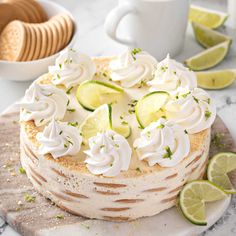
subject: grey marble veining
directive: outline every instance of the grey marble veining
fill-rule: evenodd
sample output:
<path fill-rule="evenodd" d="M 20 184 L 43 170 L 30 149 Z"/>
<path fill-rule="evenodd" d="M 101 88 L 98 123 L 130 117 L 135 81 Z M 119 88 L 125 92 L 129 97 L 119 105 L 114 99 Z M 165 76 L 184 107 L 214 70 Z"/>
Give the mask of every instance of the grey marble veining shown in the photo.
<path fill-rule="evenodd" d="M 103 24 L 107 14 L 118 2 L 114 0 L 72 0 L 68 1 L 62 0 L 54 0 L 63 5 L 71 11 L 78 23 L 79 31 L 78 40 L 76 46 L 78 49 L 92 56 L 111 55 L 121 52 L 125 47 L 111 40 L 105 33 L 103 29 Z M 235 123 L 236 117 L 236 82 L 232 86 L 226 89 L 218 91 L 210 91 L 211 96 L 214 98 L 217 108 L 218 113 L 230 130 L 235 141 L 236 141 L 236 127 Z M 229 208 L 219 221 L 206 232 L 201 235 L 206 236 L 226 236 L 236 235 L 236 197 L 234 197 Z M 0 92 L 1 96 L 0 109 L 1 113 L 5 108 L 18 99 L 23 96 L 25 90 L 31 82 L 20 83 L 8 81 L 0 80 Z M 192 33 L 191 27 L 189 27 L 187 33 L 185 45 L 182 53 L 176 58 L 181 61 L 203 50 L 196 42 Z M 225 0 L 194 0 L 191 2 L 217 10 L 226 11 L 227 8 Z M 225 60 L 218 66 L 213 69 L 232 68 L 236 68 L 236 42 L 234 42 L 231 51 Z M 0 236 L 15 236 L 19 235 L 2 220 L 0 218 Z M 220 30 L 236 38 L 236 31 L 223 28 Z"/>

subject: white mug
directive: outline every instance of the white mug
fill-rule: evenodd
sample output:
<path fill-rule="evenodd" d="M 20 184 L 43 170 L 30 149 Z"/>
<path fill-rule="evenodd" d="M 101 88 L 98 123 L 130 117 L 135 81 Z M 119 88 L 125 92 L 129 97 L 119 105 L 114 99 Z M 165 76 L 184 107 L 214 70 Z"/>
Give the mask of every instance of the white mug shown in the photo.
<path fill-rule="evenodd" d="M 172 57 L 177 55 L 182 49 L 188 20 L 189 0 L 119 0 L 119 5 L 110 12 L 107 17 L 105 23 L 105 31 L 111 38 L 118 42 L 126 45 L 130 47 L 139 47 L 155 56 L 159 60 L 163 59 L 169 52 Z M 122 38 L 123 33 L 126 37 Z"/>

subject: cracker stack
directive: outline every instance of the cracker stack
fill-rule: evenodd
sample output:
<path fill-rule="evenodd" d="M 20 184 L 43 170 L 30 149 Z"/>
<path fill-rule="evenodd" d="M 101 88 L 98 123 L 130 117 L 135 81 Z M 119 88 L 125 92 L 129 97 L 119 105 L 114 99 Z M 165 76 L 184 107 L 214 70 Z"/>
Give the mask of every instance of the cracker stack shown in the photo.
<path fill-rule="evenodd" d="M 42 7 L 34 0 L 5 0 L 5 2 L 0 4 L 0 60 L 17 61 L 29 61 L 44 58 L 54 54 L 64 48 L 70 42 L 73 32 L 73 21 L 67 14 L 63 13 L 57 15 L 46 21 L 46 15 Z M 2 11 L 6 16 L 3 21 Z"/>

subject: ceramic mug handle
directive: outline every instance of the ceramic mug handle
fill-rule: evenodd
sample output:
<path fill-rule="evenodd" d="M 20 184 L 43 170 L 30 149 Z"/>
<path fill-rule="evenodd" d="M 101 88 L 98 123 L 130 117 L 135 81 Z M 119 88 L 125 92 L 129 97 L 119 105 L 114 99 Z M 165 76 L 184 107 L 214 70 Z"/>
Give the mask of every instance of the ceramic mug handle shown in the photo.
<path fill-rule="evenodd" d="M 107 34 L 109 36 L 114 40 L 120 43 L 128 45 L 134 45 L 134 41 L 132 39 L 128 38 L 123 38 L 118 36 L 117 34 L 117 30 L 120 23 L 123 18 L 130 13 L 135 13 L 136 11 L 136 9 L 131 5 L 127 3 L 126 4 L 120 5 L 119 5 L 115 8 L 108 14 L 106 18 L 104 27 Z"/>

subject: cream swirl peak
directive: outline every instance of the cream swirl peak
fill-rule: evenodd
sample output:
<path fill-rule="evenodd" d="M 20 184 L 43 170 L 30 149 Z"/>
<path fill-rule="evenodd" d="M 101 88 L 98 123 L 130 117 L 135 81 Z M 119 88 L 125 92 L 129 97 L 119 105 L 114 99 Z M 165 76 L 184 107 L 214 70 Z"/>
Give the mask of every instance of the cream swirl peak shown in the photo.
<path fill-rule="evenodd" d="M 54 118 L 57 119 L 63 119 L 66 112 L 68 99 L 64 91 L 55 87 L 54 85 L 39 84 L 35 81 L 26 91 L 23 101 L 19 104 L 22 109 L 20 120 L 25 121 L 34 120 L 36 126 L 41 126 L 46 124 Z"/>
<path fill-rule="evenodd" d="M 140 51 L 142 50 L 137 48 L 132 50 L 128 50 L 122 54 L 116 59 L 110 62 L 109 67 L 111 71 L 111 72 L 110 76 L 113 81 L 120 81 L 122 86 L 127 88 L 132 87 L 138 84 L 145 83 L 150 80 L 152 79 L 152 74 L 157 62 L 155 58 L 147 53 L 148 52 Z"/>
<path fill-rule="evenodd" d="M 86 80 L 88 80 L 92 79 L 95 74 L 96 70 L 96 67 L 94 63 L 89 56 L 86 55 L 78 52 L 76 50 L 67 48 L 67 49 L 61 52 L 59 56 L 56 60 L 55 66 L 49 66 L 49 71 L 53 76 L 52 82 L 56 85 L 60 85 L 61 84 L 68 88 L 77 85 Z"/>
<path fill-rule="evenodd" d="M 183 128 L 177 124 L 173 122 L 168 121 L 162 118 L 157 121 L 158 122 L 153 122 L 142 131 L 140 137 L 134 141 L 134 146 L 136 150 L 140 160 L 146 160 L 150 166 L 157 164 L 163 167 L 172 167 L 176 165 L 189 154 L 190 148 L 190 141 L 188 135 L 185 133 Z"/>
<path fill-rule="evenodd" d="M 88 169 L 91 173 L 97 175 L 102 174 L 103 176 L 112 177 L 116 176 L 122 171 L 127 171 L 129 167 L 131 158 L 132 151 L 127 141 L 124 137 L 117 133 L 111 130 L 107 130 L 106 132 L 100 133 L 93 137 L 89 138 L 89 145 L 90 149 L 85 151 L 84 151 L 87 155 L 85 162 Z"/>
<path fill-rule="evenodd" d="M 160 91 L 166 91 L 170 92 L 174 91 L 179 87 L 186 87 L 190 89 L 196 88 L 197 86 L 197 82 L 195 74 L 187 68 L 185 67 L 180 63 L 172 59 L 171 60 L 168 54 L 167 57 L 157 65 L 157 67 L 154 73 L 154 76 L 153 80 L 147 82 L 147 83 L 150 87 L 150 92 L 159 90 Z"/>
<path fill-rule="evenodd" d="M 65 122 L 61 122 L 53 120 L 44 128 L 43 132 L 39 132 L 36 137 L 39 143 L 41 144 L 39 148 L 39 153 L 43 155 L 46 154 L 50 153 L 53 157 L 54 159 L 67 155 L 73 155 L 77 154 L 80 150 L 81 145 L 82 141 L 82 138 L 77 127 L 72 126 Z"/>
<path fill-rule="evenodd" d="M 216 115 L 216 108 L 214 103 L 208 93 L 202 89 L 196 88 L 190 91 L 189 89 L 179 88 L 176 92 L 174 98 L 169 101 L 165 106 L 166 114 L 169 120 L 172 120 L 183 127 L 188 133 L 193 134 L 201 131 L 210 127 L 213 123 L 215 119 Z"/>

